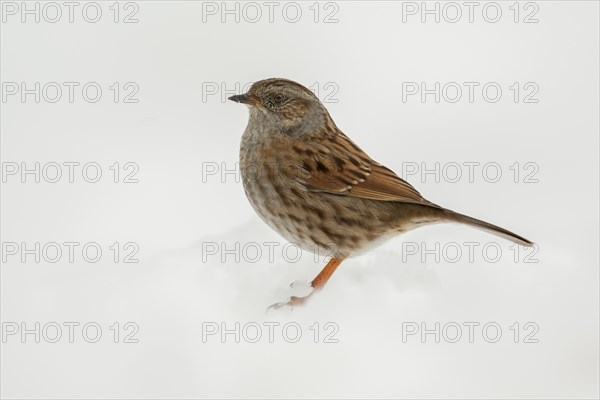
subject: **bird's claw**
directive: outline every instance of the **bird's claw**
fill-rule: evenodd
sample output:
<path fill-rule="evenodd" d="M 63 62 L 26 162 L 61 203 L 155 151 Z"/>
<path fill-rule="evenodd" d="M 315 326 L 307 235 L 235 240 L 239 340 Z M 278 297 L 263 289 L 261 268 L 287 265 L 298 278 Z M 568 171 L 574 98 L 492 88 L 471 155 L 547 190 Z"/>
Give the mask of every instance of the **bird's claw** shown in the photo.
<path fill-rule="evenodd" d="M 286 302 L 282 302 L 273 304 L 267 308 L 267 312 L 271 310 L 277 310 L 284 307 L 289 307 L 292 309 L 295 307 L 302 306 L 307 300 L 310 296 L 310 294 L 304 297 L 293 296 L 289 298 L 290 299 Z"/>

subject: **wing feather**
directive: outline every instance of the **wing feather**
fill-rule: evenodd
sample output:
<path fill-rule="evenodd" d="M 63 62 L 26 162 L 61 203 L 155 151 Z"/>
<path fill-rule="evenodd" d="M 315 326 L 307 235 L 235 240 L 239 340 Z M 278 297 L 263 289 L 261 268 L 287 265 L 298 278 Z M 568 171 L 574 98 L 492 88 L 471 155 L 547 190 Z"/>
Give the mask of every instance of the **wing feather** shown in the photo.
<path fill-rule="evenodd" d="M 307 138 L 301 144 L 295 143 L 294 148 L 298 157 L 295 164 L 301 171 L 294 176 L 297 181 L 306 191 L 321 192 L 382 201 L 395 201 L 431 205 L 413 186 L 386 167 L 374 161 L 345 135 L 338 133 L 334 138 L 321 136 L 317 137 Z"/>

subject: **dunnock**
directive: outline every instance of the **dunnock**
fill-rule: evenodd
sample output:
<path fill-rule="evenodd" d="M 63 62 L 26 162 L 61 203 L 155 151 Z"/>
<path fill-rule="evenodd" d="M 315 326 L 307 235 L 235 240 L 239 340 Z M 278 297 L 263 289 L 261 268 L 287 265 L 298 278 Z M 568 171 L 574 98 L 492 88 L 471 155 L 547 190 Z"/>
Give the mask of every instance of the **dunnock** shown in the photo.
<path fill-rule="evenodd" d="M 311 284 L 313 291 L 322 288 L 343 260 L 364 250 L 382 239 L 422 226 L 442 222 L 459 222 L 487 231 L 525 246 L 533 246 L 532 242 L 503 228 L 444 208 L 424 199 L 416 189 L 389 169 L 373 160 L 353 142 L 337 127 L 324 106 L 310 90 L 291 80 L 273 78 L 255 82 L 247 93 L 230 97 L 229 100 L 249 105 L 249 121 L 241 140 L 240 158 L 241 174 L 246 195 L 254 209 L 267 224 L 289 241 L 297 244 L 301 249 L 316 252 L 326 251 L 332 258 Z M 307 297 L 290 297 L 289 302 L 273 305 L 301 305 Z"/>

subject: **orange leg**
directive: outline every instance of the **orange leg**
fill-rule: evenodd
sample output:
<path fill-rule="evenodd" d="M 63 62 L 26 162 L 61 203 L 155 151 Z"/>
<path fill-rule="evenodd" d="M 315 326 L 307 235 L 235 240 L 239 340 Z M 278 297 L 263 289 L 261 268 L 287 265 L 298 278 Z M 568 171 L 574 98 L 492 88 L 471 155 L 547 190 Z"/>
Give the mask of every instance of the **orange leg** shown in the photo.
<path fill-rule="evenodd" d="M 340 259 L 332 258 L 327 264 L 321 272 L 315 277 L 311 283 L 313 290 L 308 296 L 302 297 L 292 296 L 288 302 L 278 303 L 274 304 L 268 308 L 278 309 L 284 306 L 292 306 L 290 307 L 298 306 L 304 304 L 309 297 L 318 290 L 322 289 L 331 277 L 337 268 L 342 262 L 344 260 Z"/>
<path fill-rule="evenodd" d="M 311 286 L 316 290 L 323 288 L 328 281 L 336 270 L 338 266 L 344 261 L 341 259 L 332 258 L 324 268 L 311 283 Z"/>

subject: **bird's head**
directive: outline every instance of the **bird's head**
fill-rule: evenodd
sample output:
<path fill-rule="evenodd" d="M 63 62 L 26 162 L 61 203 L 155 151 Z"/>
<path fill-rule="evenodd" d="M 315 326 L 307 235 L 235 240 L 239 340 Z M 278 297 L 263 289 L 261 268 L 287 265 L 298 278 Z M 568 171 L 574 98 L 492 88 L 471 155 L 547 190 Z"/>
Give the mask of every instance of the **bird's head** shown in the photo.
<path fill-rule="evenodd" d="M 248 105 L 250 109 L 250 124 L 255 120 L 275 126 L 285 134 L 297 136 L 318 131 L 329 117 L 326 109 L 312 91 L 298 83 L 286 79 L 272 78 L 255 82 L 247 93 L 228 97 L 232 101 Z"/>

